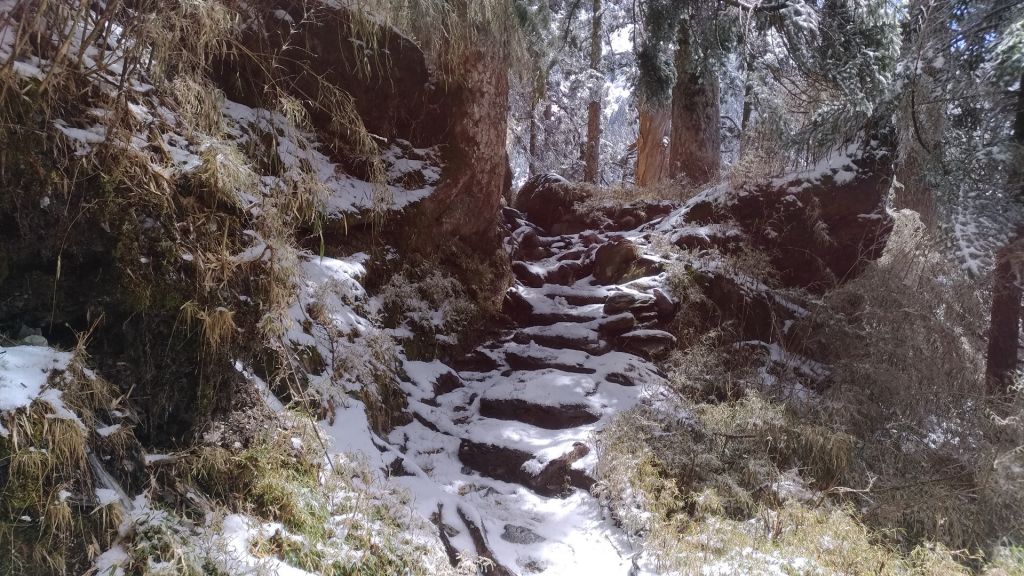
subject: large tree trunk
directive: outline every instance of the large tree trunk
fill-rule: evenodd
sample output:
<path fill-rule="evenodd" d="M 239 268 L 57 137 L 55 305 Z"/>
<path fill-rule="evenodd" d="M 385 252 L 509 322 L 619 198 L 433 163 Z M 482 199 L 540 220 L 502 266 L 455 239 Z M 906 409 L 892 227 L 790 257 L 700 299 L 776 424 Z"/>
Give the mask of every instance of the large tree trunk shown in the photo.
<path fill-rule="evenodd" d="M 670 110 L 663 106 L 651 106 L 643 105 L 640 111 L 640 123 L 637 147 L 636 174 L 636 185 L 646 187 L 654 185 L 665 180 L 668 174 L 669 143 L 671 124 L 671 117 Z"/>
<path fill-rule="evenodd" d="M 684 177 L 693 183 L 700 184 L 708 182 L 717 176 L 721 165 L 720 109 L 718 77 L 710 61 L 700 61 L 689 22 L 684 21 L 679 27 L 678 44 L 675 61 L 677 80 L 673 90 L 670 165 L 669 175 L 673 178 Z"/>
<path fill-rule="evenodd" d="M 603 88 L 603 83 L 596 80 L 600 77 L 600 66 L 602 53 L 601 38 L 602 21 L 601 16 L 601 0 L 593 0 L 592 9 L 590 66 L 594 84 L 592 88 L 588 110 L 587 140 L 585 147 L 585 155 L 584 182 L 598 183 L 599 175 L 601 128 L 601 92 Z"/>
<path fill-rule="evenodd" d="M 430 236 L 440 241 L 456 238 L 474 238 L 493 230 L 497 218 L 506 170 L 506 141 L 508 94 L 507 63 L 487 48 L 485 42 L 466 50 L 459 60 L 456 85 L 449 92 L 451 103 L 451 125 L 444 158 L 445 166 L 442 183 L 425 202 L 424 209 L 433 226 Z"/>

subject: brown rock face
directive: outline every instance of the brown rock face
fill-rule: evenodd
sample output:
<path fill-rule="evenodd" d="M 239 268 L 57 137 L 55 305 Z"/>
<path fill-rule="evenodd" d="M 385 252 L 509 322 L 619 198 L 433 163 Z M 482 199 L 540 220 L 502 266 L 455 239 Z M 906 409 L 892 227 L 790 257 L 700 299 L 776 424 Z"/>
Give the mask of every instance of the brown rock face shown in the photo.
<path fill-rule="evenodd" d="M 770 255 L 784 285 L 804 287 L 816 291 L 825 290 L 860 272 L 866 263 L 880 257 L 892 228 L 892 218 L 885 209 L 885 198 L 890 188 L 894 174 L 891 136 L 877 133 L 867 143 L 847 150 L 847 156 L 838 158 L 816 171 L 799 173 L 765 183 L 735 187 L 724 184 L 694 198 L 688 205 L 682 220 L 687 224 L 706 226 L 701 230 L 712 230 L 708 242 L 723 247 L 735 245 L 735 230 L 740 230 L 750 244 Z M 691 231 L 681 227 L 677 242 L 686 244 L 694 239 Z M 729 236 L 718 243 L 715 231 L 727 231 Z"/>
<path fill-rule="evenodd" d="M 428 147 L 446 142 L 450 110 L 444 94 L 433 81 L 424 53 L 415 43 L 390 28 L 382 27 L 375 30 L 378 53 L 349 39 L 360 35 L 353 28 L 354 15 L 346 9 L 322 6 L 313 14 L 309 13 L 307 3 L 301 0 L 260 0 L 252 4 L 251 15 L 253 21 L 240 40 L 245 49 L 214 63 L 213 67 L 220 78 L 219 84 L 230 99 L 252 106 L 264 106 L 276 96 L 264 90 L 268 86 L 277 86 L 287 94 L 307 103 L 322 103 L 331 98 L 331 90 L 340 88 L 351 96 L 361 119 L 369 132 L 388 139 L 401 137 L 419 147 Z M 328 127 L 336 120 L 325 107 L 309 106 L 308 110 L 315 126 Z M 276 65 L 273 70 L 264 64 L 272 58 Z"/>

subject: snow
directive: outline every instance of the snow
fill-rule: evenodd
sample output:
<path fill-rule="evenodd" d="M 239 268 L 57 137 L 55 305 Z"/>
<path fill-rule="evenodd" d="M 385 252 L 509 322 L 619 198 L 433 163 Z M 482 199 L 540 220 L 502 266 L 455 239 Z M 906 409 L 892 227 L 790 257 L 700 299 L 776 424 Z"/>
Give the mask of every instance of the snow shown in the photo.
<path fill-rule="evenodd" d="M 115 545 L 105 551 L 96 558 L 94 567 L 96 576 L 123 576 L 125 572 L 123 565 L 127 563 L 129 559 L 129 555 L 122 545 Z"/>
<path fill-rule="evenodd" d="M 121 429 L 121 424 L 116 424 L 108 426 L 99 428 L 96 429 L 97 434 L 103 437 L 108 437 Z"/>
<path fill-rule="evenodd" d="M 72 359 L 73 354 L 59 351 L 47 347 L 33 346 L 16 346 L 14 347 L 0 347 L 0 413 L 16 410 L 28 406 L 40 396 L 52 371 L 66 370 Z M 51 389 L 43 399 L 55 404 L 54 409 L 58 411 L 58 406 L 64 406 L 59 400 L 59 392 Z"/>
<path fill-rule="evenodd" d="M 104 488 L 97 488 L 95 492 L 99 507 L 105 507 L 119 500 L 118 492 L 112 489 Z"/>

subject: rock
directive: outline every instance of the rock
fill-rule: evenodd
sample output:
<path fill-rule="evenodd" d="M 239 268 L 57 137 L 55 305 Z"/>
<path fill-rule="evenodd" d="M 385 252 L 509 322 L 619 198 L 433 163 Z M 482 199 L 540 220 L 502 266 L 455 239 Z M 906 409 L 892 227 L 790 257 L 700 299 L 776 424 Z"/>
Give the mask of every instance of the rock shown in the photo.
<path fill-rule="evenodd" d="M 735 252 L 741 247 L 746 237 L 743 231 L 734 224 L 716 224 L 701 226 L 685 226 L 673 232 L 670 238 L 671 242 L 681 249 L 695 251 L 714 249 L 726 254 Z"/>
<path fill-rule="evenodd" d="M 613 238 L 598 248 L 595 254 L 593 276 L 598 283 L 606 285 L 616 284 L 625 276 L 639 256 L 639 251 L 634 244 L 622 238 Z"/>
<path fill-rule="evenodd" d="M 559 261 L 574 260 L 578 261 L 582 259 L 587 252 L 585 246 L 580 248 L 575 248 L 564 252 L 555 258 Z"/>
<path fill-rule="evenodd" d="M 462 380 L 456 373 L 449 371 L 444 373 L 443 373 L 436 378 L 433 384 L 434 395 L 438 396 L 449 393 L 465 386 Z"/>
<path fill-rule="evenodd" d="M 571 487 L 577 487 L 588 492 L 596 482 L 581 470 L 572 469 L 572 464 L 589 454 L 589 448 L 583 443 L 575 442 L 571 451 L 549 462 L 535 479 L 531 487 L 541 495 L 555 495 L 565 497 L 571 493 Z"/>
<path fill-rule="evenodd" d="M 636 384 L 631 377 L 624 373 L 618 372 L 607 373 L 605 379 L 610 382 L 624 386 L 633 386 Z"/>
<path fill-rule="evenodd" d="M 656 276 L 664 271 L 665 265 L 661 260 L 653 258 L 649 256 L 640 256 L 633 264 L 628 272 L 627 279 L 633 279 L 651 276 Z"/>
<path fill-rule="evenodd" d="M 575 261 L 561 262 L 553 268 L 547 271 L 545 278 L 548 283 L 568 286 L 573 284 L 577 279 L 578 273 L 582 267 L 580 263 Z"/>
<path fill-rule="evenodd" d="M 514 248 L 512 255 L 515 260 L 519 260 L 534 261 L 542 259 L 549 255 L 548 251 L 541 241 L 539 235 L 535 229 L 526 225 L 516 230 L 512 237 Z"/>
<path fill-rule="evenodd" d="M 520 544 L 525 545 L 534 544 L 545 541 L 545 539 L 530 529 L 522 526 L 506 524 L 501 535 L 502 540 L 515 544 Z"/>
<path fill-rule="evenodd" d="M 593 423 L 599 420 L 600 416 L 592 413 L 586 405 L 580 404 L 566 404 L 554 406 L 537 404 L 518 399 L 502 399 L 482 398 L 479 407 L 479 412 L 482 416 L 503 420 L 514 420 L 551 430 L 562 430 Z"/>
<path fill-rule="evenodd" d="M 550 234 L 556 225 L 573 213 L 573 209 L 576 204 L 590 198 L 590 194 L 579 187 L 572 184 L 557 174 L 541 174 L 529 179 L 516 196 L 514 207 L 524 213 L 531 222 Z"/>
<path fill-rule="evenodd" d="M 602 242 L 602 238 L 600 234 L 592 231 L 585 231 L 580 234 L 579 237 L 583 245 L 587 247 L 599 244 Z"/>
<path fill-rule="evenodd" d="M 532 341 L 537 344 L 549 348 L 578 350 L 595 355 L 602 355 L 610 350 L 610 346 L 604 341 L 598 338 L 598 334 L 594 331 L 581 332 L 577 331 L 570 332 L 540 331 L 527 329 L 516 332 L 513 336 L 513 341 L 520 344 L 528 344 Z"/>
<path fill-rule="evenodd" d="M 498 369 L 500 365 L 494 358 L 480 350 L 475 350 L 463 356 L 447 363 L 448 365 L 460 372 L 490 372 Z"/>
<path fill-rule="evenodd" d="M 529 453 L 517 449 L 463 439 L 460 443 L 458 454 L 461 462 L 468 467 L 486 476 L 507 482 L 521 484 L 542 496 L 551 497 L 565 497 L 571 494 L 573 486 L 588 491 L 595 482 L 581 471 L 572 469 L 571 465 L 588 454 L 589 450 L 583 443 L 576 443 L 569 452 L 551 461 L 536 475 L 530 473 L 522 466 L 533 458 Z"/>
<path fill-rule="evenodd" d="M 616 314 L 639 307 L 646 306 L 655 303 L 655 297 L 644 293 L 621 291 L 611 293 L 605 301 L 603 311 L 610 316 Z"/>
<path fill-rule="evenodd" d="M 822 292 L 859 273 L 867 263 L 881 256 L 894 222 L 885 207 L 885 200 L 893 180 L 894 136 L 891 129 L 872 132 L 860 146 L 852 146 L 842 155 L 832 159 L 828 168 L 800 172 L 769 182 L 736 186 L 726 182 L 695 197 L 685 206 L 679 229 L 694 224 L 709 228 L 717 224 L 741 231 L 752 246 L 769 255 L 783 285 Z M 679 237 L 675 243 L 692 241 Z"/>
<path fill-rule="evenodd" d="M 660 288 L 656 288 L 652 291 L 654 298 L 654 305 L 657 313 L 658 321 L 666 325 L 673 320 L 679 308 L 679 303 Z"/>
<path fill-rule="evenodd" d="M 510 368 L 517 371 L 532 371 L 548 369 L 555 369 L 565 372 L 581 374 L 596 374 L 596 369 L 579 364 L 566 362 L 559 359 L 558 350 L 551 350 L 552 354 L 538 355 L 509 351 L 505 353 L 505 359 Z"/>
<path fill-rule="evenodd" d="M 607 337 L 616 336 L 631 331 L 635 327 L 637 320 L 632 314 L 625 312 L 600 320 L 598 327 L 598 331 L 602 336 Z"/>
<path fill-rule="evenodd" d="M 545 283 L 545 278 L 543 274 L 534 267 L 522 261 L 514 261 L 511 266 L 513 274 L 523 285 L 535 288 L 539 288 L 543 287 Z"/>
<path fill-rule="evenodd" d="M 642 356 L 650 358 L 657 358 L 663 356 L 675 346 L 677 340 L 672 334 L 659 330 L 651 330 L 647 329 L 629 332 L 620 336 L 618 341 L 623 350 Z"/>
<path fill-rule="evenodd" d="M 694 279 L 703 292 L 719 311 L 720 315 L 719 322 L 734 323 L 741 338 L 761 340 L 767 342 L 777 341 L 783 327 L 788 320 L 795 319 L 801 307 L 789 301 L 768 287 L 749 278 L 736 276 L 717 268 L 712 270 L 696 269 L 692 272 Z"/>
<path fill-rule="evenodd" d="M 510 319 L 519 324 L 527 323 L 532 317 L 534 308 L 527 298 L 517 289 L 515 287 L 507 289 L 502 304 L 502 312 L 507 315 Z"/>

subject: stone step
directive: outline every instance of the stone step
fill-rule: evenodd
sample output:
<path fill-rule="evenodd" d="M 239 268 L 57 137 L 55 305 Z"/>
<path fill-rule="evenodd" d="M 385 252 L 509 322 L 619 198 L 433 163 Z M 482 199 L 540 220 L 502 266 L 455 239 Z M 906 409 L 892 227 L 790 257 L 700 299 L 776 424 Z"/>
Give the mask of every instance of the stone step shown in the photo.
<path fill-rule="evenodd" d="M 600 419 L 600 415 L 592 413 L 590 405 L 584 404 L 542 405 L 519 399 L 495 398 L 480 398 L 479 412 L 481 416 L 503 420 L 523 422 L 541 428 L 552 430 L 564 430 L 596 422 Z"/>
<path fill-rule="evenodd" d="M 579 350 L 595 355 L 601 355 L 611 350 L 611 346 L 604 340 L 600 338 L 596 330 L 591 329 L 588 324 L 564 323 L 558 323 L 548 326 L 529 327 L 517 331 L 513 336 L 513 341 L 520 344 L 527 344 L 531 342 L 550 348 Z"/>
<path fill-rule="evenodd" d="M 572 464 L 589 454 L 589 448 L 581 442 L 576 443 L 562 455 L 551 460 L 536 472 L 528 470 L 528 465 L 533 459 L 530 453 L 521 450 L 463 439 L 460 443 L 458 456 L 461 462 L 467 467 L 485 476 L 506 482 L 523 485 L 542 496 L 563 498 L 568 496 L 576 489 L 589 490 L 596 481 L 583 471 L 572 468 Z"/>

